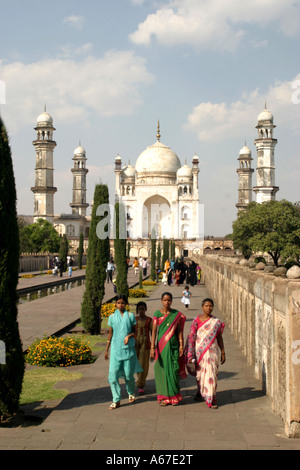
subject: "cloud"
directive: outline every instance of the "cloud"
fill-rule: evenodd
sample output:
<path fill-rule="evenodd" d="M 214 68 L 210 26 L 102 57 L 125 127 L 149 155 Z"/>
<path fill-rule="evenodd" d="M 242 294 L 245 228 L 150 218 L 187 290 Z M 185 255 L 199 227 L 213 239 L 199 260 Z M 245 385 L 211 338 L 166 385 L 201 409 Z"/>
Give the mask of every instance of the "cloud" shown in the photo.
<path fill-rule="evenodd" d="M 62 45 L 61 51 L 62 49 L 62 54 L 61 54 L 63 58 L 78 56 L 83 56 L 88 55 L 91 51 L 93 47 L 92 43 L 89 42 L 77 47 L 76 47 L 72 44 L 67 44 L 63 46 Z"/>
<path fill-rule="evenodd" d="M 81 30 L 83 26 L 84 20 L 85 19 L 81 16 L 71 15 L 67 17 L 63 19 L 63 21 L 76 29 Z"/>
<path fill-rule="evenodd" d="M 279 125 L 279 118 L 283 126 L 288 126 L 290 132 L 295 133 L 300 131 L 299 114 L 300 104 L 298 104 L 300 92 L 300 73 L 293 80 L 284 82 L 276 82 L 265 94 L 258 89 L 243 94 L 241 100 L 229 103 L 214 103 L 208 102 L 197 105 L 188 116 L 184 129 L 197 134 L 199 140 L 205 142 L 220 141 L 225 139 L 240 136 L 243 140 L 249 133 L 249 122 L 257 122 L 258 114 L 263 110 L 265 101 L 268 109 L 273 113 L 275 124 Z M 294 86 L 299 82 L 298 89 Z"/>
<path fill-rule="evenodd" d="M 101 116 L 132 115 L 143 103 L 139 88 L 150 85 L 155 77 L 147 71 L 145 60 L 137 56 L 131 51 L 122 51 L 110 50 L 101 59 L 90 56 L 80 61 L 57 59 L 43 60 L 28 64 L 17 62 L 6 64 L 0 62 L 0 75 L 6 86 L 6 104 L 3 112 L 8 127 L 14 132 L 28 122 L 34 122 L 42 107 L 46 103 L 50 113 L 55 110 L 56 121 L 85 122 L 88 126 L 88 120 L 94 115 Z"/>
<path fill-rule="evenodd" d="M 130 40 L 136 44 L 149 45 L 154 37 L 161 44 L 169 46 L 184 45 L 191 45 L 197 50 L 235 51 L 247 33 L 247 27 L 252 24 L 262 28 L 274 24 L 284 35 L 291 36 L 299 35 L 300 23 L 300 8 L 299 1 L 287 0 L 251 0 L 251 2 L 242 2 L 238 0 L 170 0 L 162 6 L 153 14 L 148 15 L 144 22 L 140 23 L 137 30 L 130 35 Z"/>

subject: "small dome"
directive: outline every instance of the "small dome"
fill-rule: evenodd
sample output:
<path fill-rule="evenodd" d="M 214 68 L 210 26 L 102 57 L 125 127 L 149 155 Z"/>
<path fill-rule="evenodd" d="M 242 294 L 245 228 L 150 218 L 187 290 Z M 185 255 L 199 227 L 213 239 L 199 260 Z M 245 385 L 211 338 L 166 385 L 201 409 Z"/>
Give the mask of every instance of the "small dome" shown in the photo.
<path fill-rule="evenodd" d="M 273 123 L 273 116 L 271 112 L 266 109 L 265 109 L 259 114 L 258 119 L 258 123 L 269 121 L 269 122 Z"/>
<path fill-rule="evenodd" d="M 121 160 L 121 158 L 118 154 L 115 158 L 115 162 L 120 162 Z"/>
<path fill-rule="evenodd" d="M 188 177 L 188 178 L 192 177 L 192 170 L 189 166 L 185 164 L 185 165 L 180 168 L 177 172 L 177 177 L 180 178 Z"/>
<path fill-rule="evenodd" d="M 53 120 L 50 114 L 45 111 L 39 115 L 37 119 L 37 125 L 40 126 L 52 126 L 53 124 Z"/>
<path fill-rule="evenodd" d="M 136 171 L 134 167 L 132 167 L 129 163 L 128 166 L 123 168 L 123 172 L 122 172 L 124 177 L 127 178 L 131 178 L 133 177 L 134 179 Z"/>
<path fill-rule="evenodd" d="M 240 150 L 239 154 L 240 156 L 244 156 L 248 155 L 251 156 L 251 151 L 246 145 Z"/>
<path fill-rule="evenodd" d="M 81 157 L 85 157 L 86 155 L 85 149 L 80 145 L 74 150 L 74 156 Z"/>

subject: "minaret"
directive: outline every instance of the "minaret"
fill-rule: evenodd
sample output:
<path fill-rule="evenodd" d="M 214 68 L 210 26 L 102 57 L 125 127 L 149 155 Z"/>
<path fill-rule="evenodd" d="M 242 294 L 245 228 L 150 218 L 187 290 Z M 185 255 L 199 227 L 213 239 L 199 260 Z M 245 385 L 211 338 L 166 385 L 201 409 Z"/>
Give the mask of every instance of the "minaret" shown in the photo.
<path fill-rule="evenodd" d="M 115 169 L 114 169 L 116 176 L 115 196 L 116 202 L 118 201 L 121 195 L 121 178 L 122 166 L 122 162 L 121 158 L 118 153 L 118 155 L 115 158 Z"/>
<path fill-rule="evenodd" d="M 193 189 L 192 193 L 193 195 L 193 199 L 199 201 L 198 179 L 199 169 L 199 159 L 197 155 L 195 154 L 192 161 L 192 165 L 193 183 Z"/>
<path fill-rule="evenodd" d="M 57 190 L 57 188 L 53 186 L 54 177 L 53 158 L 53 154 L 56 143 L 53 139 L 53 131 L 55 130 L 53 126 L 53 120 L 49 113 L 46 112 L 46 106 L 44 112 L 37 118 L 37 125 L 35 128 L 37 135 L 36 140 L 32 142 L 36 151 L 35 182 L 35 186 L 30 189 L 34 194 L 34 222 L 39 218 L 47 219 L 51 223 L 53 223 L 54 213 L 54 195 Z"/>
<path fill-rule="evenodd" d="M 237 171 L 239 177 L 238 192 L 238 202 L 236 205 L 239 211 L 245 210 L 250 202 L 252 202 L 252 174 L 255 170 L 251 166 L 252 157 L 250 149 L 246 146 L 246 142 L 245 145 L 240 151 L 238 160 L 239 162 L 239 168 L 235 171 Z"/>
<path fill-rule="evenodd" d="M 74 165 L 71 170 L 73 175 L 73 181 L 72 202 L 70 205 L 72 209 L 72 214 L 78 214 L 84 217 L 86 216 L 86 210 L 89 205 L 86 201 L 86 174 L 88 173 L 88 169 L 86 167 L 86 153 L 79 142 L 79 146 L 74 150 L 74 158 L 73 156 Z"/>
<path fill-rule="evenodd" d="M 275 200 L 276 194 L 280 187 L 275 186 L 275 161 L 274 150 L 278 140 L 273 138 L 273 129 L 276 127 L 273 123 L 273 115 L 267 110 L 265 105 L 265 109 L 258 115 L 258 123 L 256 127 L 258 131 L 258 138 L 254 141 L 257 149 L 257 185 L 253 189 L 256 194 L 256 199 L 257 203 L 267 202 L 265 201 Z"/>

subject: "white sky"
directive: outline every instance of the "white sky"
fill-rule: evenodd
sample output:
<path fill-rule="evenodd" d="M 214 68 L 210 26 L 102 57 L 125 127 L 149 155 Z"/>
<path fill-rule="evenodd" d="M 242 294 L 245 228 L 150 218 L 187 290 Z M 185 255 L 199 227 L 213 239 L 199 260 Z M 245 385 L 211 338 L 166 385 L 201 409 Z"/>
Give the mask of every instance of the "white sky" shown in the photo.
<path fill-rule="evenodd" d="M 182 163 L 190 163 L 196 152 L 200 162 L 200 201 L 205 207 L 205 235 L 221 236 L 231 232 L 235 218 L 238 193 L 237 159 L 245 141 L 252 151 L 253 168 L 257 168 L 255 144 L 257 117 L 265 106 L 273 113 L 276 126 L 274 136 L 278 141 L 275 152 L 277 199 L 299 200 L 300 74 L 299 60 L 300 18 L 300 0 L 111 0 L 55 0 L 50 3 L 33 0 L 0 0 L 1 20 L 0 48 L 0 111 L 10 135 L 18 197 L 18 213 L 30 215 L 33 211 L 33 194 L 29 188 L 34 185 L 35 152 L 32 142 L 35 138 L 36 119 L 46 106 L 54 121 L 56 147 L 54 152 L 55 186 L 59 189 L 55 195 L 55 213 L 70 213 L 71 209 L 73 152 L 80 140 L 87 153 L 89 172 L 87 176 L 87 202 L 92 201 L 95 184 L 100 182 L 108 184 L 110 189 L 110 203 L 114 202 L 114 158 L 119 153 L 125 166 L 129 161 L 133 165 L 141 152 L 156 141 L 156 126 L 159 118 L 162 142 L 176 152 Z M 253 173 L 253 187 L 257 183 Z"/>

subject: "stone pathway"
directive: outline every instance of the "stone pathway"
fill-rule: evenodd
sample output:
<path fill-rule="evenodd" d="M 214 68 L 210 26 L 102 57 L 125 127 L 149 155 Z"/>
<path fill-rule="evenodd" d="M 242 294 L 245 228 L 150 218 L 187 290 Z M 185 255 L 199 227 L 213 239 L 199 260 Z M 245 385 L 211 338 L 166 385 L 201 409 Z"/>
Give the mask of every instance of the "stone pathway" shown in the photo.
<path fill-rule="evenodd" d="M 105 453 L 128 450 L 130 455 L 138 457 L 143 450 L 155 452 L 175 451 L 175 453 L 196 455 L 197 450 L 300 450 L 300 439 L 287 439 L 284 433 L 284 427 L 281 418 L 272 413 L 271 402 L 263 393 L 259 382 L 254 378 L 253 371 L 242 356 L 241 351 L 229 330 L 225 328 L 224 339 L 227 361 L 220 367 L 217 397 L 219 406 L 217 410 L 208 409 L 206 405 L 193 400 L 196 388 L 194 378 L 189 377 L 181 382 L 183 401 L 178 407 L 159 407 L 156 400 L 153 364 L 151 362 L 145 395 L 137 398 L 135 403 L 129 405 L 123 384 L 124 398 L 119 409 L 112 411 L 108 409 L 111 399 L 111 392 L 107 381 L 108 365 L 102 352 L 94 364 L 72 367 L 72 372 L 82 372 L 82 378 L 71 382 L 57 383 L 56 388 L 68 389 L 69 393 L 64 399 L 27 406 L 23 408 L 28 415 L 45 418 L 42 423 L 33 424 L 27 427 L 10 428 L 0 427 L 0 449 L 49 450 L 101 450 Z M 40 325 L 40 333 L 54 329 L 63 321 L 68 322 L 75 304 L 79 309 L 81 288 L 77 288 L 71 291 L 71 295 L 65 297 L 63 292 L 53 296 L 57 305 L 57 314 L 53 315 L 53 303 L 42 311 L 38 308 L 31 316 L 21 318 L 21 333 L 27 341 L 32 335 L 28 332 L 32 328 L 36 334 Z M 151 317 L 155 310 L 161 307 L 160 296 L 163 291 L 170 289 L 174 296 L 173 307 L 183 310 L 180 301 L 182 288 L 173 286 L 169 288 L 160 284 L 147 299 L 148 313 Z M 191 288 L 192 297 L 191 308 L 188 312 L 185 330 L 185 337 L 193 319 L 198 314 L 202 299 L 209 295 L 203 285 Z M 45 307 L 52 297 L 43 299 Z M 32 306 L 39 307 L 38 300 L 32 302 Z M 215 310 L 215 314 L 222 318 L 221 313 Z M 42 324 L 40 320 L 41 315 L 45 317 Z"/>

